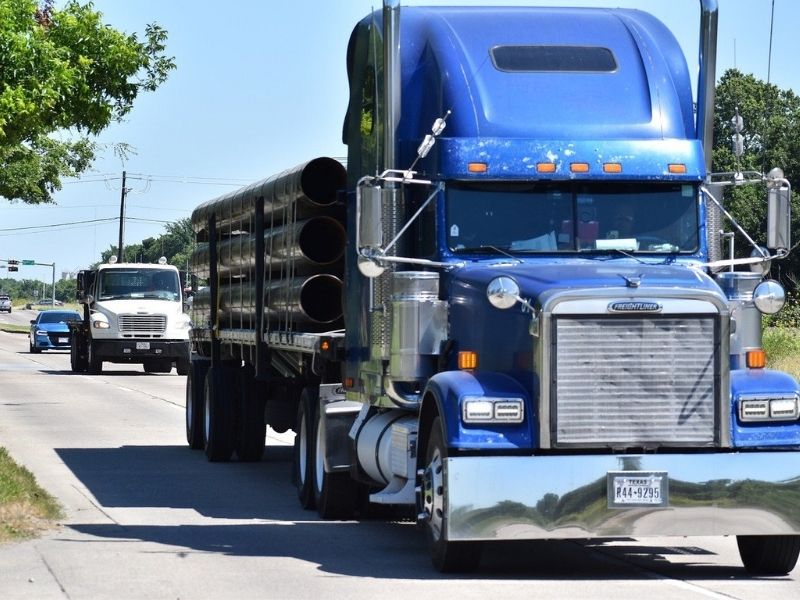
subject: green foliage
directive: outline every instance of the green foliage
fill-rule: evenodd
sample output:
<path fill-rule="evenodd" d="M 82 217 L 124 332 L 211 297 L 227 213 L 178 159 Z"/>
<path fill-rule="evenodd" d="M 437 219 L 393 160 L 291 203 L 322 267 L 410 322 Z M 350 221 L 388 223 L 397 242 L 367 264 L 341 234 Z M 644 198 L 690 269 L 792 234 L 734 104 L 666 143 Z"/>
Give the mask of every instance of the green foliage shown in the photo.
<path fill-rule="evenodd" d="M 187 264 L 193 248 L 194 240 L 194 233 L 190 218 L 185 218 L 166 225 L 166 233 L 156 238 L 147 238 L 140 243 L 124 246 L 124 262 L 156 263 L 162 256 L 166 257 L 168 263 L 176 266 L 183 273 L 186 269 Z M 101 262 L 107 262 L 110 257 L 117 255 L 117 246 L 112 246 L 101 254 Z"/>
<path fill-rule="evenodd" d="M 50 298 L 52 294 L 51 283 L 45 283 L 43 287 L 42 281 L 29 279 L 18 280 L 8 278 L 4 279 L 0 279 L 0 292 L 7 294 L 11 297 L 14 306 L 19 306 L 43 297 Z M 74 301 L 76 296 L 76 282 L 74 279 L 56 280 L 56 299 L 66 303 Z"/>
<path fill-rule="evenodd" d="M 751 75 L 746 75 L 735 69 L 730 69 L 720 78 L 716 90 L 714 128 L 713 171 L 718 172 L 753 171 L 767 172 L 774 167 L 782 168 L 793 189 L 797 189 L 800 184 L 800 98 L 791 90 L 782 90 Z M 763 186 L 747 186 L 726 188 L 725 199 L 726 207 L 757 243 L 764 244 L 766 227 L 766 192 Z M 787 260 L 775 262 L 771 275 L 789 288 L 797 288 L 797 274 L 800 270 L 800 259 L 794 251 Z M 743 134 L 745 151 L 738 164 L 731 148 L 732 129 L 729 124 L 737 110 L 744 122 Z M 800 240 L 800 202 L 800 195 L 793 193 L 791 202 L 793 215 L 792 240 Z M 752 249 L 747 241 L 737 234 L 736 245 L 737 256 L 748 256 Z"/>
<path fill-rule="evenodd" d="M 164 55 L 167 32 L 155 24 L 146 25 L 144 42 L 134 34 L 125 34 L 103 23 L 102 13 L 95 11 L 90 3 L 84 5 L 72 0 L 59 10 L 48 0 L 38 7 L 35 0 L 0 0 L 0 128 L 0 196 L 29 203 L 51 202 L 53 192 L 61 188 L 61 177 L 79 175 L 91 165 L 96 148 L 88 136 L 99 134 L 113 121 L 118 121 L 130 111 L 140 91 L 152 91 L 165 81 L 175 61 Z M 56 139 L 53 135 L 70 131 L 72 140 Z"/>

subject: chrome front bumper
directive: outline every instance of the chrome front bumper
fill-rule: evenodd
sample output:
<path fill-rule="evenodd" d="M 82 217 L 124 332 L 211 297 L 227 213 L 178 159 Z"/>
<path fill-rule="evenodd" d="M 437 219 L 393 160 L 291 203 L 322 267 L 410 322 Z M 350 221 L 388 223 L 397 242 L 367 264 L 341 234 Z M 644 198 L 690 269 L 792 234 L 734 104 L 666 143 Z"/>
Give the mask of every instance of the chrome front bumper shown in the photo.
<path fill-rule="evenodd" d="M 446 500 L 448 504 L 447 537 L 451 540 L 563 539 L 626 536 L 800 534 L 800 451 L 702 454 L 515 457 L 450 457 L 446 465 Z M 621 472 L 642 474 L 657 473 L 667 478 L 667 506 L 611 507 L 609 477 Z"/>

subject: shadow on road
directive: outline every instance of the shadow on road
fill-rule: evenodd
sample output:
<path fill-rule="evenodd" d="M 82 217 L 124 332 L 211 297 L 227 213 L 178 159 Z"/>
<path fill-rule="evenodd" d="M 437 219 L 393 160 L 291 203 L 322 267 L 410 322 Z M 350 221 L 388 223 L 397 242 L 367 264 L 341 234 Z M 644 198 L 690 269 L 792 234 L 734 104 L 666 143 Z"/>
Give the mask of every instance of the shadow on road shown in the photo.
<path fill-rule="evenodd" d="M 340 522 L 319 520 L 315 512 L 300 509 L 291 480 L 291 447 L 269 447 L 262 463 L 209 463 L 202 452 L 193 452 L 182 446 L 125 446 L 118 448 L 82 449 L 57 449 L 57 454 L 105 508 L 161 508 L 192 509 L 207 517 L 217 519 L 251 519 L 252 523 L 219 523 L 180 525 L 71 525 L 70 529 L 104 539 L 139 540 L 185 549 L 186 555 L 197 552 L 259 557 L 292 557 L 318 564 L 322 571 L 344 575 L 385 578 L 447 579 L 430 566 L 422 533 L 410 522 L 369 520 Z M 487 545 L 479 573 L 458 578 L 547 580 L 646 579 L 659 575 L 688 581 L 749 579 L 741 567 L 713 564 L 712 552 L 692 546 L 659 547 L 622 539 L 611 545 L 597 540 L 513 542 Z M 676 554 L 692 558 L 678 563 L 667 560 Z"/>

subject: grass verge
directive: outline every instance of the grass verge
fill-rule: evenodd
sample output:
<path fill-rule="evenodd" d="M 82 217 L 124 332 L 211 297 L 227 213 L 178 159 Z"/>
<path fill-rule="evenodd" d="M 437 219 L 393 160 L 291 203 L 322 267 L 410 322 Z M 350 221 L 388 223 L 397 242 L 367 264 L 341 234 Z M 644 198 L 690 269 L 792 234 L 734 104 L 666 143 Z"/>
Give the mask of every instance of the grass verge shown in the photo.
<path fill-rule="evenodd" d="M 56 520 L 63 516 L 62 510 L 56 499 L 38 486 L 32 473 L 12 460 L 5 448 L 0 447 L 0 543 L 34 537 L 42 531 L 54 526 Z"/>
<path fill-rule="evenodd" d="M 782 327 L 766 327 L 763 334 L 763 346 L 767 356 L 767 364 L 768 368 L 785 371 L 800 381 L 800 328 Z"/>
<path fill-rule="evenodd" d="M 2 323 L 0 326 L 0 330 L 9 333 L 23 333 L 27 334 L 30 330 L 30 326 L 12 324 Z"/>

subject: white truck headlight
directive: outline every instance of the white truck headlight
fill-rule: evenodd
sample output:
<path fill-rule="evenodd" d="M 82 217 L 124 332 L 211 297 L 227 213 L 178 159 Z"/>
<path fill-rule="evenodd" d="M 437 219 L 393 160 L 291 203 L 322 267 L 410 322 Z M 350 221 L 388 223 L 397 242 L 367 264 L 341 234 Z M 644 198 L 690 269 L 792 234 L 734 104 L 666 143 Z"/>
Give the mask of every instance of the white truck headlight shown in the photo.
<path fill-rule="evenodd" d="M 509 423 L 513 424 L 520 423 L 524 420 L 524 403 L 522 399 L 517 398 L 464 397 L 462 401 L 462 419 L 464 423 Z"/>
<path fill-rule="evenodd" d="M 93 328 L 102 329 L 108 329 L 110 326 L 107 320 L 93 320 L 92 323 Z"/>
<path fill-rule="evenodd" d="M 796 395 L 789 395 L 773 398 L 752 396 L 739 398 L 739 413 L 740 419 L 744 422 L 767 421 L 790 421 L 797 420 L 800 416 L 800 401 Z"/>

